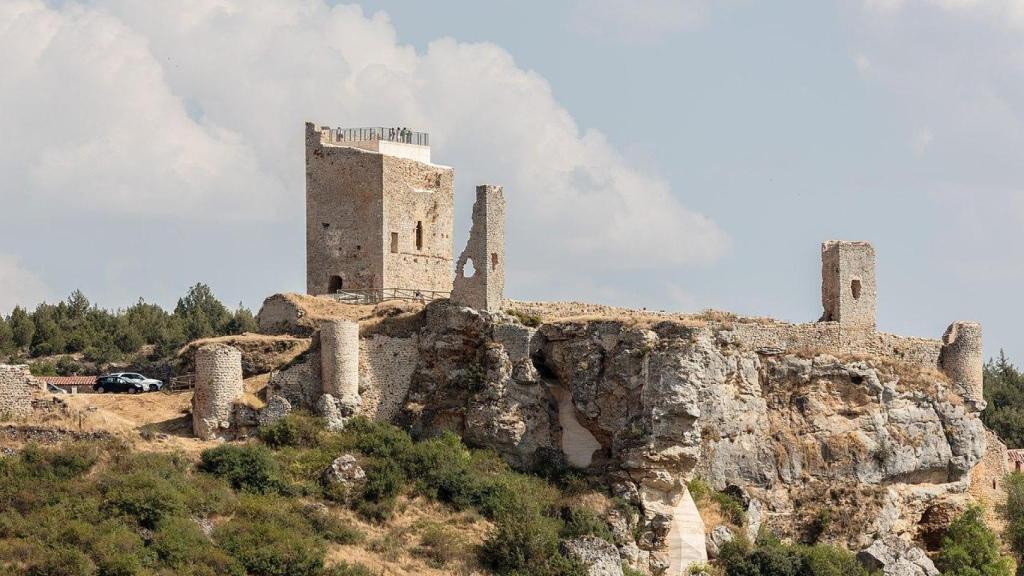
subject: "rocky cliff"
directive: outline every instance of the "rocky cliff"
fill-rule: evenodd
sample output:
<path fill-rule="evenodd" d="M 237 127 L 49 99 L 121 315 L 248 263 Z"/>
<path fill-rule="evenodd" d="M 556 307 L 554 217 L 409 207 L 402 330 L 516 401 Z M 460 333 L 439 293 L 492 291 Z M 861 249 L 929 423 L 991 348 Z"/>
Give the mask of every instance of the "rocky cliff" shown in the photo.
<path fill-rule="evenodd" d="M 469 442 L 494 449 L 522 468 L 561 462 L 606 478 L 616 494 L 634 502 L 644 513 L 632 532 L 640 536 L 619 548 L 625 559 L 644 571 L 677 573 L 685 563 L 705 558 L 701 520 L 694 519 L 686 482 L 698 476 L 716 489 L 738 495 L 748 508 L 747 529 L 754 533 L 762 523 L 786 538 L 827 540 L 859 550 L 884 537 L 896 535 L 926 543 L 936 517 L 948 517 L 968 502 L 969 473 L 986 451 L 986 434 L 973 404 L 964 402 L 955 385 L 935 369 L 891 357 L 802 348 L 798 350 L 746 346 L 732 322 L 686 321 L 643 322 L 607 319 L 557 321 L 529 329 L 503 313 L 488 314 L 440 302 L 426 306 L 418 339 L 419 355 L 398 421 L 419 434 L 456 429 Z"/>

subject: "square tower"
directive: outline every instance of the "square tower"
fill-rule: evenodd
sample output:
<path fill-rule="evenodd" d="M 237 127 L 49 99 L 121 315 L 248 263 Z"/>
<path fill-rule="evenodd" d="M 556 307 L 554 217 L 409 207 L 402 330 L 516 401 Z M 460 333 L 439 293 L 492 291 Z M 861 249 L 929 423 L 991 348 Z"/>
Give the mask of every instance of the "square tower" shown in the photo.
<path fill-rule="evenodd" d="M 831 240 L 823 243 L 821 247 L 822 273 L 822 302 L 824 310 L 822 321 L 836 321 L 844 328 L 874 330 L 876 309 L 875 258 L 874 250 L 870 243 Z"/>
<path fill-rule="evenodd" d="M 346 129 L 319 128 L 306 123 L 306 210 L 307 292 L 312 295 L 335 293 L 340 290 L 407 289 L 448 292 L 452 287 L 454 173 L 453 168 L 431 164 L 429 142 L 427 134 L 384 128 Z"/>

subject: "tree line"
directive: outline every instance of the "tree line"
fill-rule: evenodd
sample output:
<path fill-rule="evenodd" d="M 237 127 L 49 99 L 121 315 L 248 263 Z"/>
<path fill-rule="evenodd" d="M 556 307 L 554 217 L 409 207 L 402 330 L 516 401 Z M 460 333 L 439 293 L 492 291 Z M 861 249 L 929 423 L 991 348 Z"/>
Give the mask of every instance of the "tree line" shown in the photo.
<path fill-rule="evenodd" d="M 169 357 L 184 344 L 194 339 L 256 331 L 257 327 L 252 312 L 240 304 L 233 312 L 216 298 L 209 286 L 199 283 L 190 288 L 170 313 L 158 305 L 141 300 L 126 309 L 106 310 L 95 305 L 79 290 L 74 291 L 67 299 L 56 304 L 41 303 L 32 312 L 18 305 L 8 316 L 0 316 L 0 360 L 21 361 L 63 354 L 81 354 L 86 361 L 103 364 L 120 360 L 137 354 L 146 346 L 153 346 L 150 359 Z"/>

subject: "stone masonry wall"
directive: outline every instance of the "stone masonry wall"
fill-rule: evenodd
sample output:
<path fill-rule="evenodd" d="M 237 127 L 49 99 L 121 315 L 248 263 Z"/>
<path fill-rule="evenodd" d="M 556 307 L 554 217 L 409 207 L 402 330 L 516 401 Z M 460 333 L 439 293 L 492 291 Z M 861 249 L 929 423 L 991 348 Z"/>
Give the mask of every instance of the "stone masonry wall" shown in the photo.
<path fill-rule="evenodd" d="M 419 360 L 418 337 L 400 338 L 378 335 L 360 339 L 360 379 L 359 388 L 362 401 L 359 413 L 375 420 L 390 421 L 396 416 L 402 407 L 409 389 L 413 373 Z"/>
<path fill-rule="evenodd" d="M 320 344 L 322 392 L 345 402 L 358 403 L 359 397 L 359 323 L 351 321 L 336 319 L 321 322 Z"/>
<path fill-rule="evenodd" d="M 32 403 L 33 391 L 42 390 L 42 383 L 31 376 L 27 366 L 17 365 L 0 365 L 0 419 L 25 417 L 32 411 Z"/>
<path fill-rule="evenodd" d="M 823 243 L 821 249 L 822 271 L 822 302 L 824 310 L 822 321 L 835 321 L 847 328 L 873 330 L 875 326 L 876 292 L 875 271 L 875 253 L 870 243 L 831 240 Z"/>
<path fill-rule="evenodd" d="M 383 173 L 383 284 L 383 288 L 399 288 L 449 292 L 452 288 L 454 184 L 454 172 L 452 168 L 386 155 L 382 157 Z"/>
<path fill-rule="evenodd" d="M 452 295 L 452 300 L 459 304 L 480 310 L 495 311 L 500 310 L 503 302 L 504 274 L 504 226 L 506 206 L 501 186 L 482 185 L 477 187 L 476 200 L 473 207 L 472 224 L 467 245 L 456 263 L 456 273 Z M 474 272 L 472 276 L 467 275 L 466 266 L 471 260 Z"/>
<path fill-rule="evenodd" d="M 328 293 L 331 276 L 339 276 L 343 282 L 341 288 L 354 289 L 380 288 L 383 282 L 383 253 L 382 216 L 383 156 L 349 147 L 323 145 L 320 130 L 306 123 L 306 231 L 307 293 L 315 295 Z"/>
<path fill-rule="evenodd" d="M 201 347 L 195 352 L 196 385 L 192 401 L 193 415 L 193 430 L 196 436 L 202 439 L 210 439 L 222 436 L 224 432 L 232 426 L 234 404 L 244 393 L 241 350 L 228 346 L 214 344 Z"/>

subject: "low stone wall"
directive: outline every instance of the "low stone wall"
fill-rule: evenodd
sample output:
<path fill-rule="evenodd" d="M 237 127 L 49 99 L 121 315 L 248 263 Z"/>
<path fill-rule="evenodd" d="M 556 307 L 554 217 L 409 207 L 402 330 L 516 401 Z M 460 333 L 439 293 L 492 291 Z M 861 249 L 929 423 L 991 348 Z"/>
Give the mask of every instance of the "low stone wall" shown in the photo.
<path fill-rule="evenodd" d="M 26 416 L 32 412 L 33 391 L 43 391 L 43 384 L 31 376 L 27 366 L 17 365 L 0 365 L 0 419 L 19 418 Z"/>
<path fill-rule="evenodd" d="M 359 340 L 359 389 L 362 400 L 360 414 L 376 420 L 388 421 L 395 417 L 404 403 L 419 356 L 417 337 L 399 338 L 377 335 Z"/>

